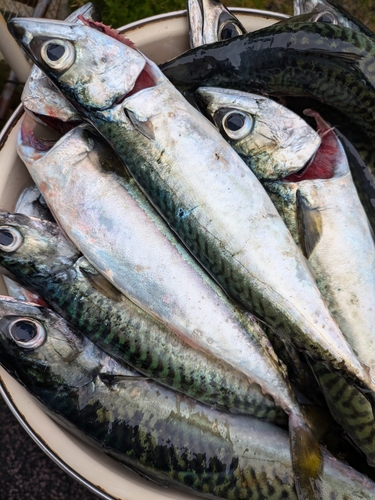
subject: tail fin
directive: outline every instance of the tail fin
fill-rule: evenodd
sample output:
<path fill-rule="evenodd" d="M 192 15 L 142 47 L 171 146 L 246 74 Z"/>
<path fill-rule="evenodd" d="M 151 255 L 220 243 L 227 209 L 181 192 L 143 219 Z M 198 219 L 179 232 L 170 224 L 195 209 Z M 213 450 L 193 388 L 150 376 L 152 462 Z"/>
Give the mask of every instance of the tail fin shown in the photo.
<path fill-rule="evenodd" d="M 321 493 L 323 490 L 321 482 L 321 473 L 323 469 L 323 458 L 319 444 L 306 423 L 298 416 L 291 414 L 289 417 L 289 430 L 291 450 L 292 463 L 295 476 L 295 484 L 297 493 L 299 500 L 318 500 L 322 499 Z"/>

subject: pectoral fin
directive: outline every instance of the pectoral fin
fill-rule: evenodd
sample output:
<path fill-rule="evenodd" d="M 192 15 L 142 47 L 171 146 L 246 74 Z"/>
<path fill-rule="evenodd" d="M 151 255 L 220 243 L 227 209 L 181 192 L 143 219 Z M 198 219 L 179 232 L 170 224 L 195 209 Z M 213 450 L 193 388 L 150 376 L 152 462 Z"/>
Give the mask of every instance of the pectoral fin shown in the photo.
<path fill-rule="evenodd" d="M 321 237 L 322 231 L 322 218 L 319 210 L 310 208 L 298 189 L 296 193 L 297 215 L 297 222 L 300 245 L 303 253 L 307 259 L 309 259 Z"/>
<path fill-rule="evenodd" d="M 92 272 L 86 267 L 81 267 L 80 265 L 80 270 L 90 283 L 96 290 L 115 302 L 121 302 L 123 299 L 123 294 L 103 276 L 98 272 Z"/>

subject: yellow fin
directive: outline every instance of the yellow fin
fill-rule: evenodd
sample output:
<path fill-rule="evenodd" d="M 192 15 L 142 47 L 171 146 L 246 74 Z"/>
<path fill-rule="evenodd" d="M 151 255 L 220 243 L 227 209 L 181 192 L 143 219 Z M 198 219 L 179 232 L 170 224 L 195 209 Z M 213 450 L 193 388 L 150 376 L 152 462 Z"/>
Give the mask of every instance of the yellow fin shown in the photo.
<path fill-rule="evenodd" d="M 323 498 L 321 493 L 323 490 L 321 482 L 321 473 L 323 469 L 323 459 L 320 447 L 318 442 L 305 422 L 299 417 L 293 414 L 289 416 L 289 429 L 292 463 L 295 476 L 295 486 L 299 500 L 320 500 Z"/>

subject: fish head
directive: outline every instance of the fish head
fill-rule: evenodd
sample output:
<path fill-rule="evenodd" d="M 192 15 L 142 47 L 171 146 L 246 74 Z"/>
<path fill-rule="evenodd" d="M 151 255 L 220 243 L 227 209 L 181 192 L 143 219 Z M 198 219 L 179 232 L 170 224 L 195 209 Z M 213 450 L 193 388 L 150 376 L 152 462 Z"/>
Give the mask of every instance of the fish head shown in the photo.
<path fill-rule="evenodd" d="M 0 211 L 0 266 L 2 266 L 2 272 L 19 280 L 27 286 L 32 277 L 37 277 L 41 275 L 57 273 L 71 267 L 80 255 L 78 251 L 64 236 L 62 232 L 56 224 L 24 215 Z"/>
<path fill-rule="evenodd" d="M 300 117 L 283 106 L 270 99 L 257 95 L 233 90 L 207 87 L 202 87 L 195 93 L 197 102 L 202 111 L 211 119 L 224 137 L 260 179 L 280 179 L 303 168 L 317 151 L 321 141 L 319 135 Z"/>
<path fill-rule="evenodd" d="M 190 46 L 194 48 L 202 45 L 232 38 L 246 33 L 245 29 L 238 19 L 218 0 L 187 0 L 187 9 L 189 26 Z"/>
<path fill-rule="evenodd" d="M 52 21 L 44 19 L 14 18 L 8 22 L 8 29 L 20 45 L 33 61 L 63 92 L 75 106 L 101 110 L 109 108 L 126 97 L 134 88 L 139 78 L 144 72 L 147 60 L 134 46 L 129 40 L 119 36 L 116 32 L 100 24 L 80 18 L 86 25 L 73 24 L 61 21 Z M 151 77 L 150 85 L 154 83 Z"/>
<path fill-rule="evenodd" d="M 70 122 L 74 124 L 81 122 L 81 118 L 79 114 L 76 110 L 46 75 L 38 67 L 34 65 L 24 87 L 21 98 L 25 111 L 33 116 L 38 121 L 51 125 L 55 123 L 55 119 L 65 122 Z M 101 14 L 97 7 L 91 3 L 88 3 L 79 8 L 70 15 L 65 22 L 82 24 L 78 16 L 95 21 L 101 21 Z"/>
<path fill-rule="evenodd" d="M 105 356 L 99 351 L 92 348 L 91 344 L 82 334 L 51 310 L 31 303 L 0 295 L 0 364 L 23 384 L 35 391 L 38 386 L 48 391 L 49 384 L 78 388 L 91 382 L 99 370 Z"/>
<path fill-rule="evenodd" d="M 316 9 L 319 6 L 324 5 L 323 1 L 321 0 L 294 0 L 293 4 L 294 10 L 294 15 L 297 16 L 302 14 L 309 13 Z"/>

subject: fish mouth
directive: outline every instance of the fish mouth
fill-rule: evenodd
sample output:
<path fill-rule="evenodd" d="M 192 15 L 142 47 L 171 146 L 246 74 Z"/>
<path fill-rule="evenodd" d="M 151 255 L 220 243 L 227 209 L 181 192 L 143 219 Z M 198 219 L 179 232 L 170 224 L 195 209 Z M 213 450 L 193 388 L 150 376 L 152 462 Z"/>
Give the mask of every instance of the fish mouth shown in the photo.
<path fill-rule="evenodd" d="M 21 157 L 25 163 L 35 162 L 47 154 L 54 146 L 61 137 L 61 135 L 50 129 L 40 124 L 40 121 L 35 120 L 29 113 L 24 113 L 20 127 L 18 137 L 18 148 L 22 153 Z"/>

